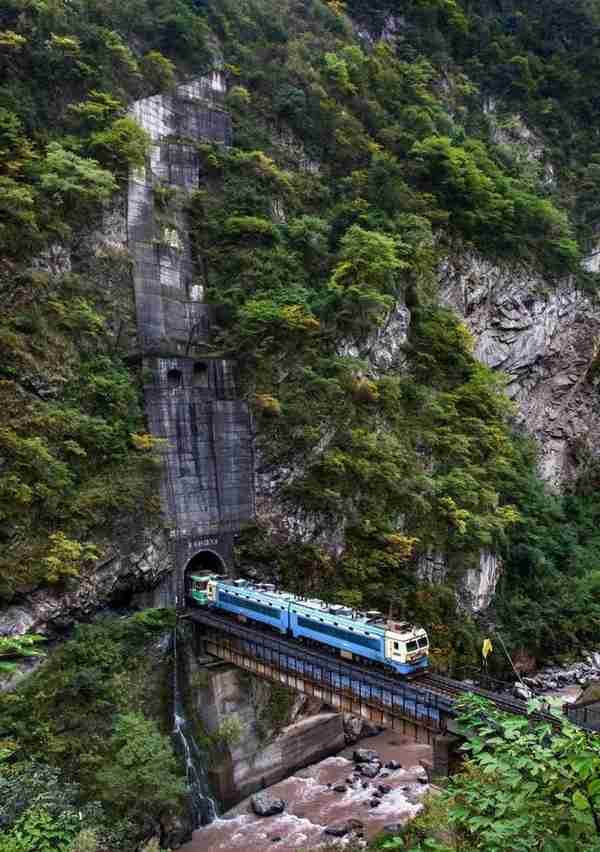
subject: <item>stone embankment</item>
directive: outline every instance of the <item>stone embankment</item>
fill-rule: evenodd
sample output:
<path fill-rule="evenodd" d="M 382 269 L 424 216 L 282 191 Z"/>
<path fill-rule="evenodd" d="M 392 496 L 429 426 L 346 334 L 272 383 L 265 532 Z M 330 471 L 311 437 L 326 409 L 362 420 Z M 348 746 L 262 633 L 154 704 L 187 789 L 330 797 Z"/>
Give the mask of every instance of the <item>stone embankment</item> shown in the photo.
<path fill-rule="evenodd" d="M 541 670 L 536 675 L 523 678 L 524 683 L 533 690 L 536 694 L 566 687 L 575 686 L 583 686 L 592 680 L 600 680 L 600 652 L 588 653 L 584 660 L 575 663 L 568 667 L 549 666 Z"/>

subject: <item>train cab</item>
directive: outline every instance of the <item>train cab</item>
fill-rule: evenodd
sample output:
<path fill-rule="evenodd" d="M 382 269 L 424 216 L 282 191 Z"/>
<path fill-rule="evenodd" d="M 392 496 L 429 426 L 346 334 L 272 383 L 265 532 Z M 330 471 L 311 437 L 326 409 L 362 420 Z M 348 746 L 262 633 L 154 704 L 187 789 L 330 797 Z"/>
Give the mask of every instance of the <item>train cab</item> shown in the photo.
<path fill-rule="evenodd" d="M 197 605 L 204 606 L 211 602 L 215 599 L 212 587 L 216 585 L 214 575 L 206 574 L 208 575 L 188 575 L 187 580 L 186 597 Z"/>
<path fill-rule="evenodd" d="M 429 646 L 427 634 L 424 629 L 405 622 L 387 621 L 385 635 L 385 656 L 394 669 L 402 674 L 406 674 L 421 668 L 427 667 Z"/>

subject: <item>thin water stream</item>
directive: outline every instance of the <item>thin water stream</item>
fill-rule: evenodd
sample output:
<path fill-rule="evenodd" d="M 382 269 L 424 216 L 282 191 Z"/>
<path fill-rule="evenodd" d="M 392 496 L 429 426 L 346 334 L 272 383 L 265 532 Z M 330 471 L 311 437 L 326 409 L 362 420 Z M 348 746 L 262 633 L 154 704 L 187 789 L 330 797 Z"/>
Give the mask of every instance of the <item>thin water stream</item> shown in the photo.
<path fill-rule="evenodd" d="M 181 691 L 178 653 L 177 648 L 177 626 L 173 632 L 173 688 L 174 722 L 173 734 L 176 745 L 185 761 L 187 782 L 194 830 L 213 822 L 217 815 L 217 808 L 214 800 L 211 796 L 206 767 L 207 758 L 198 745 L 192 733 L 189 729 Z"/>

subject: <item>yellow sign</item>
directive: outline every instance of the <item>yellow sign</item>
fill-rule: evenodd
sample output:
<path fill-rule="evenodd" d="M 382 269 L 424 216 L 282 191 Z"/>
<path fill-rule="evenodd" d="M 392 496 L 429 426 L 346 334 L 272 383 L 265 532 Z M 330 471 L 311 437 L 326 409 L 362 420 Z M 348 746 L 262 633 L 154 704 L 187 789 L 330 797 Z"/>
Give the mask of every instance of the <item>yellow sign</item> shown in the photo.
<path fill-rule="evenodd" d="M 492 652 L 493 648 L 490 638 L 486 638 L 483 643 L 482 648 L 482 655 L 484 659 L 487 659 L 488 655 Z"/>

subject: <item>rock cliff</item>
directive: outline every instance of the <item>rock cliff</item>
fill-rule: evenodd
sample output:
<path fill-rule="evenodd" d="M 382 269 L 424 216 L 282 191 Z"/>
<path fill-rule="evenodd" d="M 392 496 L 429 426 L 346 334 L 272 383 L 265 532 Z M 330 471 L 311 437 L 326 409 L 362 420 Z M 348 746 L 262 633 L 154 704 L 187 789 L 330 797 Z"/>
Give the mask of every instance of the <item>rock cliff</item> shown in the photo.
<path fill-rule="evenodd" d="M 29 632 L 56 634 L 69 628 L 76 622 L 88 619 L 101 607 L 128 605 L 137 594 L 144 605 L 170 605 L 170 594 L 168 586 L 162 583 L 173 568 L 172 554 L 165 530 L 130 531 L 119 541 L 113 541 L 108 547 L 108 554 L 85 574 L 75 579 L 53 587 L 43 587 L 33 592 L 21 601 L 0 612 L 0 635 L 19 635 Z"/>
<path fill-rule="evenodd" d="M 471 252 L 448 257 L 440 268 L 440 291 L 442 300 L 461 314 L 476 340 L 475 353 L 482 362 L 506 374 L 507 392 L 517 405 L 517 421 L 522 429 L 536 438 L 541 448 L 540 473 L 550 486 L 556 489 L 576 476 L 578 462 L 585 453 L 597 454 L 600 443 L 600 400 L 598 396 L 596 370 L 600 325 L 600 305 L 587 293 L 578 291 L 570 280 L 552 282 L 524 267 L 499 266 Z"/>

